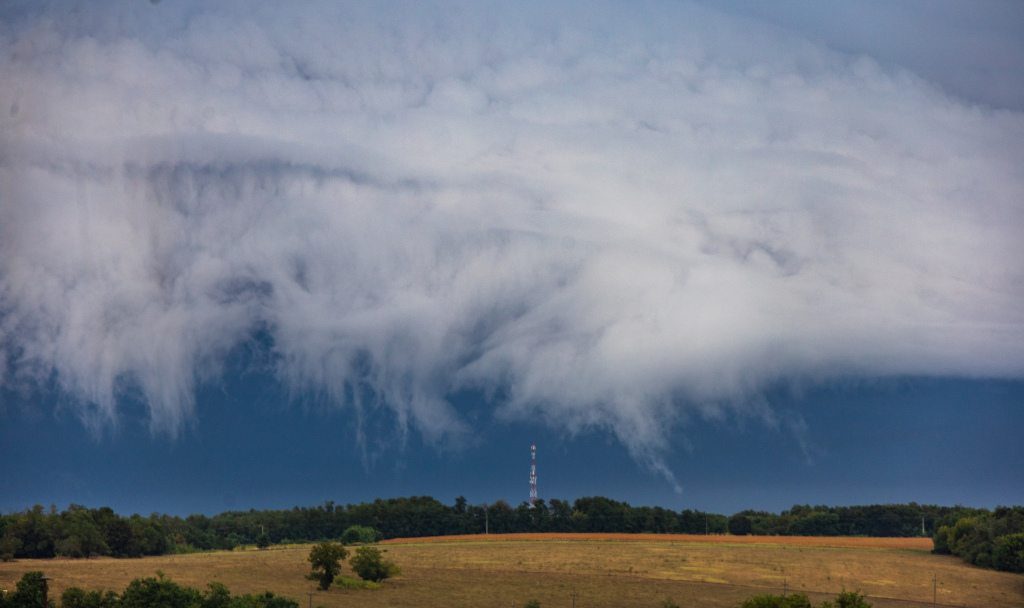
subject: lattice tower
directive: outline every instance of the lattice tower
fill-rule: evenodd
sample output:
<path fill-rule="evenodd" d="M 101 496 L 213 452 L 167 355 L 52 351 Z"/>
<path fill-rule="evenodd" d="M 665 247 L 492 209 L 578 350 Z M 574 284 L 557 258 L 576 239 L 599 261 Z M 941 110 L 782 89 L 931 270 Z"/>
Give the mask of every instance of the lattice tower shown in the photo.
<path fill-rule="evenodd" d="M 530 494 L 529 501 L 531 508 L 538 497 L 537 492 L 536 464 L 535 460 L 536 456 L 536 445 L 531 445 L 531 460 L 530 483 Z"/>

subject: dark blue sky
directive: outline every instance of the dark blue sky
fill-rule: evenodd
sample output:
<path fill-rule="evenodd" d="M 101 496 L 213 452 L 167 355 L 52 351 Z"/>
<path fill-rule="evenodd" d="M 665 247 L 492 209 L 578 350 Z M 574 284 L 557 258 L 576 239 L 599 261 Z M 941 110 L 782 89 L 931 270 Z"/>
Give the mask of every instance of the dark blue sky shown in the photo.
<path fill-rule="evenodd" d="M 599 494 L 634 503 L 718 511 L 906 501 L 983 506 L 1024 502 L 1024 170 L 1024 3 L 1007 0 L 784 0 L 472 2 L 335 2 L 67 1 L 0 4 L 0 510 L 71 502 L 132 512 L 206 513 L 415 495 L 517 503 L 527 497 L 529 445 L 538 445 L 540 495 L 567 499 Z"/>
<path fill-rule="evenodd" d="M 343 504 L 396 496 L 429 495 L 449 504 L 460 494 L 477 504 L 503 498 L 515 505 L 528 497 L 529 445 L 538 445 L 539 492 L 542 497 L 568 499 L 599 494 L 639 505 L 660 505 L 675 509 L 699 509 L 728 514 L 748 508 L 778 512 L 795 504 L 843 505 L 910 502 L 985 507 L 1024 503 L 1024 382 L 911 379 L 834 386 L 810 391 L 798 398 L 778 393 L 767 398 L 776 409 L 801 413 L 806 421 L 806 453 L 791 433 L 769 429 L 760 421 L 695 422 L 671 433 L 675 448 L 667 460 L 683 490 L 680 495 L 660 476 L 637 464 L 620 444 L 605 433 L 592 432 L 573 437 L 538 426 L 482 420 L 476 444 L 456 452 L 440 452 L 413 434 L 404 448 L 385 446 L 367 460 L 356 443 L 353 420 L 341 411 L 295 405 L 268 378 L 234 378 L 221 389 L 201 392 L 197 421 L 176 441 L 150 435 L 142 408 L 130 408 L 120 429 L 96 440 L 70 416 L 35 410 L 29 415 L 8 407 L 0 417 L 1 506 L 5 512 L 39 503 L 109 505 L 119 512 L 215 513 L 235 509 L 287 508 L 330 500 Z"/>

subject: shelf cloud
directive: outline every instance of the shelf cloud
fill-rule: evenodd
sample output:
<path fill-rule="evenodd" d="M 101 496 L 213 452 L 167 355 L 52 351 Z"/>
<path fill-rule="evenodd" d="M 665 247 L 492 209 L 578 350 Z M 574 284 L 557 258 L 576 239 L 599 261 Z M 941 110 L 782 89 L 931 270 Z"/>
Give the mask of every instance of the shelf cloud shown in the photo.
<path fill-rule="evenodd" d="M 505 8 L 466 3 L 190 3 L 167 1 L 68 4 L 64 10 L 9 6 L 0 29 L 0 380 L 7 393 L 57 386 L 89 427 L 117 424 L 119 402 L 134 395 L 148 406 L 153 432 L 174 434 L 194 416 L 196 388 L 219 380 L 232 350 L 262 334 L 273 374 L 296 395 L 314 395 L 357 416 L 385 412 L 397 428 L 442 447 L 470 440 L 477 413 L 454 407 L 452 395 L 478 390 L 488 417 L 539 422 L 570 433 L 597 429 L 615 435 L 637 459 L 672 477 L 662 463 L 672 428 L 689 420 L 748 416 L 805 433 L 803 421 L 771 410 L 759 395 L 778 384 L 914 375 L 1022 378 L 1024 365 L 1024 112 L 959 97 L 908 69 L 863 53 L 839 52 L 815 37 L 688 3 L 566 4 Z"/>

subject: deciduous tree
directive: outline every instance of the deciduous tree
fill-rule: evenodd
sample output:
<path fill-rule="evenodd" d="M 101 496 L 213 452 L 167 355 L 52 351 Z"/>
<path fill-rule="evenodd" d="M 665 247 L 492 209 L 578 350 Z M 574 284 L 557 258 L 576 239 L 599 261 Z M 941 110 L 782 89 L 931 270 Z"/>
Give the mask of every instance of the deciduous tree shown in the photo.
<path fill-rule="evenodd" d="M 342 544 L 336 543 L 324 542 L 314 546 L 307 559 L 311 564 L 311 573 L 307 575 L 307 579 L 318 581 L 320 590 L 328 590 L 341 569 L 340 562 L 348 556 L 348 552 Z"/>

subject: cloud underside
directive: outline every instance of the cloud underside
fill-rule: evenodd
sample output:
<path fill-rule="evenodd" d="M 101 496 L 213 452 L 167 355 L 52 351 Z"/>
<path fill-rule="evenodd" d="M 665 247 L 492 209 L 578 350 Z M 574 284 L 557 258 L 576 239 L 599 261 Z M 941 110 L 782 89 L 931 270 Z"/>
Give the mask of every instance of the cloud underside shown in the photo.
<path fill-rule="evenodd" d="M 334 7 L 238 10 L 221 7 L 148 17 L 175 7 L 142 3 L 71 19 L 27 17 L 3 29 L 0 120 L 0 382 L 9 389 L 56 382 L 90 426 L 116 422 L 119 398 L 134 390 L 148 406 L 154 431 L 175 433 L 192 415 L 196 388 L 219 378 L 230 350 L 263 332 L 275 375 L 296 394 L 317 395 L 356 414 L 379 408 L 435 445 L 456 445 L 472 432 L 472 417 L 450 405 L 451 396 L 469 390 L 491 397 L 478 406 L 505 420 L 532 420 L 571 432 L 597 429 L 613 433 L 639 459 L 659 470 L 671 428 L 687 419 L 752 415 L 780 425 L 758 394 L 781 382 L 913 374 L 1020 378 L 1024 370 L 1024 114 L 976 108 L 944 95 L 913 75 L 690 6 L 648 8 L 643 17 L 607 11 L 578 22 L 549 14 L 496 19 L 448 6 L 397 17 Z"/>

